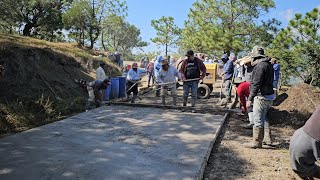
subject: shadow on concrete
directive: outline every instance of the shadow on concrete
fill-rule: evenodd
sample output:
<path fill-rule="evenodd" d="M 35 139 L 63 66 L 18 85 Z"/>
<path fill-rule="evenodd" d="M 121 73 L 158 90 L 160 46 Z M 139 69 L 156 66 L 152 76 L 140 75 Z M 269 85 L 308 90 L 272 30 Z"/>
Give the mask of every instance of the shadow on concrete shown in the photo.
<path fill-rule="evenodd" d="M 79 178 L 90 179 L 181 179 L 188 177 L 196 178 L 203 160 L 214 137 L 214 133 L 222 121 L 221 116 L 203 115 L 192 113 L 183 113 L 146 108 L 139 110 L 129 107 L 104 107 L 64 120 L 17 134 L 4 138 L 0 140 L 0 173 L 1 179 L 75 179 Z"/>

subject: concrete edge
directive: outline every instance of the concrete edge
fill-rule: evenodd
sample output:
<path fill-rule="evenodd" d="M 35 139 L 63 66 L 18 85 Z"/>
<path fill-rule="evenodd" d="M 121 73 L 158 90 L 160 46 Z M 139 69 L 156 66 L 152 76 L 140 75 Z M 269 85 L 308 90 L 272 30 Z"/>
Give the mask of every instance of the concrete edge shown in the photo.
<path fill-rule="evenodd" d="M 135 104 L 123 102 L 110 102 L 105 104 L 110 105 L 122 106 L 141 107 L 156 108 L 167 109 L 182 110 L 186 112 L 191 112 L 193 111 L 202 113 L 201 112 L 209 113 L 208 112 L 214 113 L 212 112 L 222 113 L 226 113 L 233 112 L 237 113 L 241 112 L 240 110 L 221 108 L 209 108 L 191 107 L 173 106 L 154 104 L 143 104 L 135 103 Z"/>
<path fill-rule="evenodd" d="M 200 169 L 198 173 L 197 172 L 196 180 L 202 180 L 203 178 L 204 172 L 208 162 L 210 156 L 214 146 L 216 142 L 216 141 L 220 135 L 223 127 L 224 126 L 226 121 L 230 114 L 231 113 L 226 113 L 223 119 L 222 123 L 218 128 L 216 131 L 215 135 L 213 139 L 210 144 L 209 149 L 206 154 L 204 158 L 204 162 L 202 164 Z"/>

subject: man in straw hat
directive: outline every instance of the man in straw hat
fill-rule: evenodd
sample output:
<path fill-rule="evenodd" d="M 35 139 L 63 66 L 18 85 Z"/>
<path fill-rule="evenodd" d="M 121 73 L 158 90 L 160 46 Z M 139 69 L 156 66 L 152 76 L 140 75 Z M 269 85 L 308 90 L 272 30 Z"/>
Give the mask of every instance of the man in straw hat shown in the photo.
<path fill-rule="evenodd" d="M 161 63 L 162 67 L 158 74 L 157 75 L 158 82 L 161 84 L 165 84 L 161 86 L 162 105 L 166 105 L 165 98 L 167 95 L 168 90 L 169 88 L 171 92 L 171 96 L 173 97 L 173 105 L 176 105 L 177 99 L 177 95 L 176 84 L 177 78 L 180 82 L 181 78 L 181 76 L 178 71 L 174 66 L 170 65 L 167 59 L 163 59 Z"/>

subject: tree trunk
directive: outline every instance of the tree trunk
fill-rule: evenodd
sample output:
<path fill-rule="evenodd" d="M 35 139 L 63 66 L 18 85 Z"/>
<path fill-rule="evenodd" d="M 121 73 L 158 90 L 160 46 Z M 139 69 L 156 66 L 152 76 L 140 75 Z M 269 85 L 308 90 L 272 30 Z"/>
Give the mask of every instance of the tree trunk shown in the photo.
<path fill-rule="evenodd" d="M 23 35 L 26 36 L 31 36 L 31 29 L 33 28 L 33 24 L 31 23 L 27 23 L 24 27 L 23 31 Z"/>
<path fill-rule="evenodd" d="M 165 50 L 165 54 L 167 58 L 168 56 L 168 44 L 166 42 L 165 47 L 166 47 Z"/>
<path fill-rule="evenodd" d="M 101 43 L 104 50 L 105 52 L 106 50 L 106 48 L 104 42 L 104 33 L 102 31 L 101 36 Z"/>

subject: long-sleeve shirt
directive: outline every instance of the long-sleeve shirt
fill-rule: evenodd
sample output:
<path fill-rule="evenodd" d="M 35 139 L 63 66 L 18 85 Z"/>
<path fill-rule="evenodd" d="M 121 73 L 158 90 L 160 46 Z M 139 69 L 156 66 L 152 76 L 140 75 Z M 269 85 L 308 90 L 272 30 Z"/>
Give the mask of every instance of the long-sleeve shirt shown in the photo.
<path fill-rule="evenodd" d="M 145 71 L 141 69 L 138 68 L 137 71 L 134 71 L 133 68 L 131 68 L 128 73 L 127 76 L 127 80 L 132 82 L 136 82 L 140 80 L 142 74 L 146 72 Z"/>
<path fill-rule="evenodd" d="M 107 77 L 103 68 L 100 66 L 100 67 L 96 69 L 96 80 L 99 80 L 104 81 Z"/>
<path fill-rule="evenodd" d="M 224 65 L 223 70 L 224 68 L 224 74 L 223 72 L 224 76 L 225 81 L 226 80 L 230 80 L 232 78 L 234 71 L 234 65 L 232 60 L 228 60 Z"/>
<path fill-rule="evenodd" d="M 250 82 L 244 82 L 240 84 L 237 89 L 237 93 L 240 99 L 241 105 L 245 108 L 243 109 L 247 110 L 246 103 L 246 98 L 248 98 L 250 94 Z"/>
<path fill-rule="evenodd" d="M 194 57 L 195 64 L 196 63 L 197 63 L 199 70 L 201 72 L 201 76 L 200 74 L 199 78 L 204 78 L 206 75 L 206 68 L 203 62 L 203 61 L 196 57 Z M 179 71 L 181 76 L 183 79 L 187 79 L 185 74 L 186 74 L 187 69 L 188 65 L 188 59 L 184 59 L 182 62 L 182 64 Z"/>
<path fill-rule="evenodd" d="M 148 73 L 153 73 L 154 71 L 154 63 L 153 62 L 149 62 L 146 69 Z"/>
<path fill-rule="evenodd" d="M 320 141 L 320 106 L 318 106 L 312 115 L 307 121 L 303 127 L 302 128 L 304 132 L 318 141 Z"/>
<path fill-rule="evenodd" d="M 181 76 L 177 69 L 174 66 L 170 65 L 169 66 L 169 67 L 167 71 L 166 71 L 162 69 L 160 69 L 159 73 L 157 75 L 158 82 L 161 83 L 176 82 L 176 78 L 181 79 Z M 165 85 L 169 87 L 177 86 L 175 85 L 177 84 L 173 83 L 171 84 Z"/>
<path fill-rule="evenodd" d="M 163 59 L 163 57 L 162 56 L 158 56 L 156 59 L 155 63 L 154 64 L 154 75 L 156 78 L 159 71 L 160 71 L 161 67 L 162 67 L 161 62 Z M 157 82 L 157 77 L 156 79 Z"/>
<path fill-rule="evenodd" d="M 274 73 L 274 81 L 278 81 L 280 76 L 280 65 L 276 63 L 273 65 Z"/>

